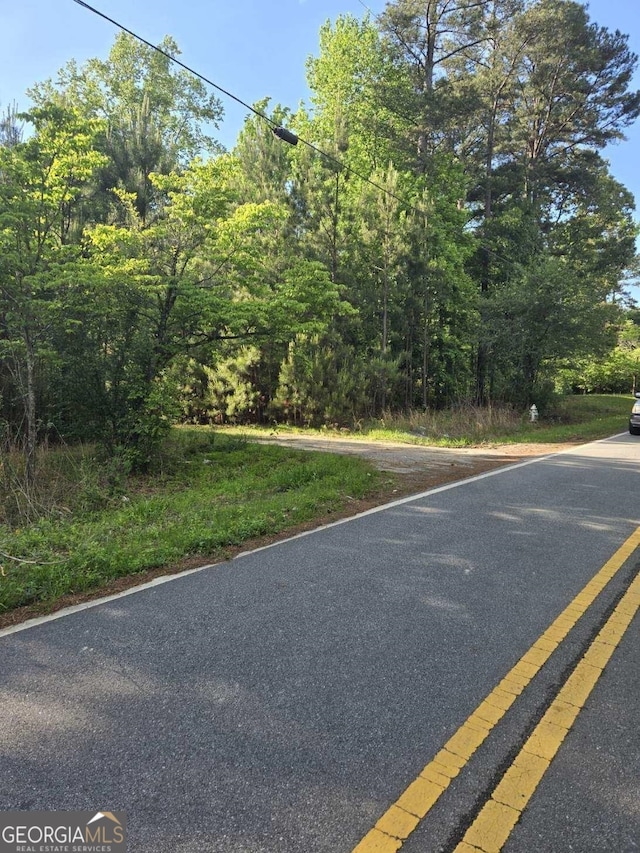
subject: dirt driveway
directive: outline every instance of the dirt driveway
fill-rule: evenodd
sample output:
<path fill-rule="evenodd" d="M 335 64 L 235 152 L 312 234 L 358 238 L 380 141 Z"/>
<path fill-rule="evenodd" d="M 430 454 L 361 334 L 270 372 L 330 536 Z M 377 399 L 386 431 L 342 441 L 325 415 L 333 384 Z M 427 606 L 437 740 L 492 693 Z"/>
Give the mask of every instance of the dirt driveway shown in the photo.
<path fill-rule="evenodd" d="M 325 437 L 283 434 L 277 434 L 269 438 L 249 439 L 261 443 L 271 443 L 308 450 L 323 451 L 341 454 L 357 455 L 370 461 L 379 469 L 395 474 L 395 493 L 410 494 L 442 485 L 536 456 L 543 456 L 570 448 L 572 444 L 515 444 L 462 448 L 442 448 L 390 442 L 370 441 L 340 437 Z"/>
<path fill-rule="evenodd" d="M 381 482 L 375 494 L 363 499 L 348 498 L 346 505 L 340 511 L 331 511 L 325 516 L 272 535 L 263 536 L 238 546 L 225 549 L 224 558 L 231 558 L 238 552 L 260 547 L 341 518 L 345 518 L 400 497 L 418 493 L 529 458 L 547 455 L 568 448 L 572 444 L 519 444 L 453 449 L 335 437 L 277 434 L 270 437 L 248 438 L 258 443 L 273 443 L 299 449 L 358 455 L 370 461 L 380 470 L 388 473 L 389 477 Z M 161 568 L 120 578 L 97 590 L 64 596 L 52 606 L 28 606 L 0 615 L 0 628 L 15 624 L 49 611 L 78 604 L 106 595 L 118 593 L 166 574 L 171 574 L 202 565 L 209 561 L 206 555 L 198 555 Z M 220 554 L 211 555 L 211 561 L 220 560 Z"/>

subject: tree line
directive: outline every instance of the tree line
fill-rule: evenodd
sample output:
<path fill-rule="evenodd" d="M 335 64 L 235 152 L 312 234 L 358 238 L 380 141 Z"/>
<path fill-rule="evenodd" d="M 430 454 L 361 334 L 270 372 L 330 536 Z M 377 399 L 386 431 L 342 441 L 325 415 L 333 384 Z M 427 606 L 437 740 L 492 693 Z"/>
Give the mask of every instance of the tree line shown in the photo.
<path fill-rule="evenodd" d="M 37 443 L 46 437 L 98 441 L 139 468 L 147 465 L 169 425 L 179 419 L 349 424 L 391 410 L 501 401 L 520 406 L 542 399 L 559 380 L 579 386 L 585 365 L 601 360 L 615 347 L 620 326 L 636 322 L 623 312 L 625 277 L 636 263 L 633 196 L 611 174 L 602 153 L 639 116 L 640 94 L 629 88 L 637 60 L 623 34 L 599 27 L 574 0 L 393 0 L 377 19 L 343 16 L 321 28 L 319 54 L 306 62 L 311 104 L 294 109 L 263 100 L 246 120 L 232 151 L 224 151 L 215 138 L 223 107 L 199 80 L 170 62 L 179 47 L 168 36 L 156 51 L 122 32 L 106 58 L 67 64 L 54 79 L 33 86 L 27 114 L 8 109 L 0 122 L 0 419 L 4 442 L 24 446 L 28 477 L 33 477 Z M 301 141 L 291 146 L 273 133 L 273 127 L 289 127 Z"/>

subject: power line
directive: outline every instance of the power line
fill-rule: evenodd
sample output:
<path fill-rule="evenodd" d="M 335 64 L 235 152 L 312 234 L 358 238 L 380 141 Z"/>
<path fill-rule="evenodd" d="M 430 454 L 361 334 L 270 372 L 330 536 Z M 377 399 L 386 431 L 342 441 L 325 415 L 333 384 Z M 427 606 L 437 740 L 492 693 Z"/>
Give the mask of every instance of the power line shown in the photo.
<path fill-rule="evenodd" d="M 375 16 L 375 13 L 371 10 L 369 6 L 366 5 L 363 1 L 364 0 L 358 0 L 358 1 L 363 8 L 370 13 L 370 14 Z"/>
<path fill-rule="evenodd" d="M 214 82 L 184 63 L 168 52 L 150 42 L 125 26 L 82 0 L 73 0 L 76 4 L 81 6 L 112 24 L 124 32 L 156 51 L 212 87 L 246 108 L 270 124 L 275 127 L 276 123 L 267 116 Z"/>
<path fill-rule="evenodd" d="M 284 141 L 294 145 L 300 142 L 315 152 L 336 165 L 339 169 L 352 174 L 400 203 L 406 208 L 414 211 L 422 216 L 427 216 L 426 212 L 410 204 L 404 199 L 341 161 L 336 157 L 328 153 L 287 129 L 280 126 L 266 115 L 184 63 L 167 51 L 149 41 L 124 25 L 82 0 L 72 0 L 78 5 L 83 7 L 162 55 L 174 63 L 215 89 L 244 107 L 269 124 L 274 134 Z"/>
<path fill-rule="evenodd" d="M 245 108 L 261 119 L 267 122 L 276 136 L 289 144 L 295 145 L 300 142 L 327 160 L 337 165 L 339 169 L 354 175 L 364 182 L 370 185 L 389 197 L 399 202 L 405 209 L 413 211 L 423 217 L 428 218 L 427 213 L 391 191 L 341 161 L 336 157 L 328 153 L 289 130 L 280 126 L 268 116 L 184 63 L 167 51 L 149 41 L 124 25 L 82 0 L 73 0 L 77 5 L 81 6 L 152 49 Z M 508 262 L 488 246 L 480 247 L 502 260 Z M 366 5 L 360 0 L 362 6 Z"/>

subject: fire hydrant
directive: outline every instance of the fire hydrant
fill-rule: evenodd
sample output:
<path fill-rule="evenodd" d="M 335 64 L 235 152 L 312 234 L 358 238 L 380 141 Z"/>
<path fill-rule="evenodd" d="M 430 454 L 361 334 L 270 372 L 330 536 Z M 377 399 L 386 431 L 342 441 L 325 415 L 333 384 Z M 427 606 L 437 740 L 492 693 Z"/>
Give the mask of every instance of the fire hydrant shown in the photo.
<path fill-rule="evenodd" d="M 530 411 L 530 422 L 537 422 L 539 415 L 537 407 L 534 403 L 530 408 L 529 413 Z"/>

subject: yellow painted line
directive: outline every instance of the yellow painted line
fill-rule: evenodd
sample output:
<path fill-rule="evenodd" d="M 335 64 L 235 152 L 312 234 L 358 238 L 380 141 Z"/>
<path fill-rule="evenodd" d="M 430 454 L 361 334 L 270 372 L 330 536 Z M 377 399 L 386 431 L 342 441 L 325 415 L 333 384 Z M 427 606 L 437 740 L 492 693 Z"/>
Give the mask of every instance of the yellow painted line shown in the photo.
<path fill-rule="evenodd" d="M 640 544 L 640 526 L 602 567 L 462 725 L 438 753 L 356 846 L 351 853 L 395 853 L 433 806 L 482 743 L 575 625 Z M 574 686 L 574 698 L 577 702 L 586 686 L 579 679 Z M 512 815 L 503 809 L 501 813 L 506 827 Z M 459 846 L 458 853 L 463 853 L 464 848 Z"/>
<path fill-rule="evenodd" d="M 632 583 L 610 617 L 572 673 L 512 764 L 508 769 L 460 843 L 453 853 L 500 853 L 520 817 L 582 709 L 587 699 L 640 607 L 640 573 Z"/>

